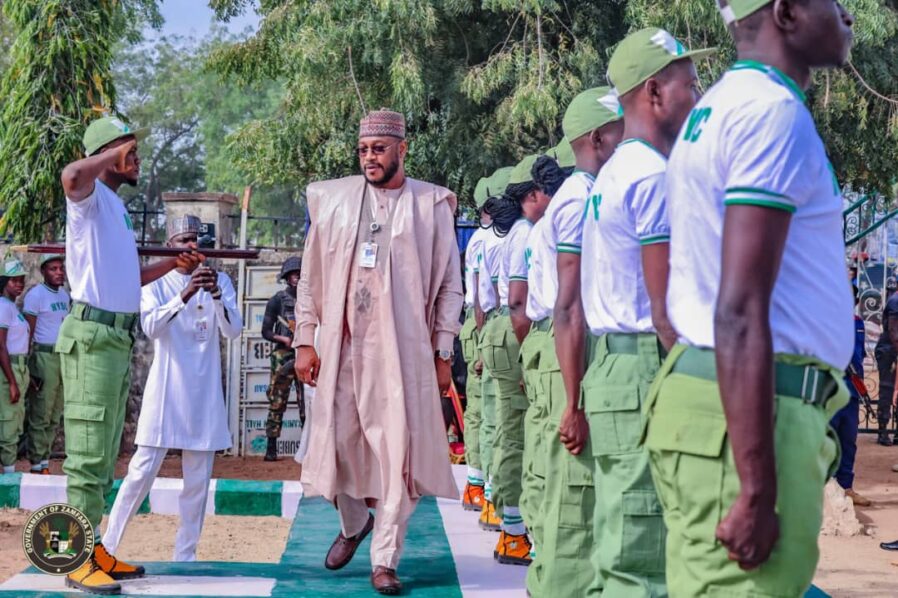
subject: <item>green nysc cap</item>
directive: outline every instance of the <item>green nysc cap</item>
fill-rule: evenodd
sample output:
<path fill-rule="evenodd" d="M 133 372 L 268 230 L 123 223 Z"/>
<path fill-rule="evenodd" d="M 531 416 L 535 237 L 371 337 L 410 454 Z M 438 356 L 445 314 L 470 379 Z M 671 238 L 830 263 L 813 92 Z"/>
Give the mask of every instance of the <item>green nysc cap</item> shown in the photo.
<path fill-rule="evenodd" d="M 62 254 L 45 254 L 40 261 L 40 267 L 52 261 L 59 260 L 64 260 L 65 256 Z"/>
<path fill-rule="evenodd" d="M 487 198 L 498 196 L 505 192 L 505 190 L 509 183 L 509 179 L 514 167 L 509 166 L 498 169 L 487 180 Z"/>
<path fill-rule="evenodd" d="M 22 276 L 26 276 L 26 271 L 21 261 L 14 258 L 12 259 L 4 260 L 2 276 L 9 278 Z"/>
<path fill-rule="evenodd" d="M 562 128 L 567 139 L 575 140 L 608 123 L 616 121 L 623 117 L 623 111 L 618 98 L 617 91 L 607 86 L 588 89 L 575 96 L 565 112 L 562 122 Z"/>
<path fill-rule="evenodd" d="M 563 137 L 561 141 L 554 147 L 546 151 L 546 154 L 556 160 L 560 168 L 570 168 L 576 166 L 576 158 L 570 143 L 566 137 Z"/>
<path fill-rule="evenodd" d="M 750 15 L 766 5 L 771 3 L 773 0 L 716 0 L 718 9 L 725 23 L 729 25 Z"/>
<path fill-rule="evenodd" d="M 481 209 L 489 197 L 487 191 L 489 177 L 482 177 L 477 183 L 475 187 L 474 196 L 475 205 L 478 210 Z"/>
<path fill-rule="evenodd" d="M 506 186 L 533 182 L 532 171 L 533 166 L 540 154 L 533 154 L 524 158 L 515 166 L 511 172 Z"/>
<path fill-rule="evenodd" d="M 623 96 L 675 61 L 689 58 L 694 59 L 705 57 L 715 52 L 716 48 L 703 49 L 690 51 L 679 41 L 666 31 L 658 28 L 646 28 L 629 35 L 617 46 L 610 60 L 607 74 L 609 81 L 616 89 L 619 95 Z"/>
<path fill-rule="evenodd" d="M 117 117 L 102 117 L 91 122 L 84 133 L 83 142 L 87 156 L 93 155 L 101 148 L 111 142 L 124 137 L 133 136 L 139 141 L 145 138 L 149 133 L 149 129 L 133 129 Z"/>

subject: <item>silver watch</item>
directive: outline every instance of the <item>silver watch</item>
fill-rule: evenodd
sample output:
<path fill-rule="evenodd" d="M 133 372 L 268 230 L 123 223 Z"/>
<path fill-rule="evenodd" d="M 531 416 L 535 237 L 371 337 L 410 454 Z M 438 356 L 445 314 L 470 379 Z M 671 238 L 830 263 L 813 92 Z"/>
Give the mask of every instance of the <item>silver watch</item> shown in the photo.
<path fill-rule="evenodd" d="M 450 362 L 453 360 L 454 354 L 451 350 L 436 350 L 434 353 L 435 358 L 437 358 L 443 361 Z"/>

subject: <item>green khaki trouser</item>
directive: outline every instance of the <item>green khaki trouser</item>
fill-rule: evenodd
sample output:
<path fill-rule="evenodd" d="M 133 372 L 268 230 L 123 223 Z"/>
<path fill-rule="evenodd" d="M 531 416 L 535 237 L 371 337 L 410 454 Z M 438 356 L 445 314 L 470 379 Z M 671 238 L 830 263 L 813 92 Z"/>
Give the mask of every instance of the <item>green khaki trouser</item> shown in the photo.
<path fill-rule="evenodd" d="M 519 359 L 520 346 L 514 334 L 507 308 L 501 308 L 492 313 L 482 332 L 480 346 L 483 362 L 495 381 L 496 389 L 495 412 L 496 431 L 493 449 L 493 501 L 498 509 L 510 506 L 517 507 L 520 503 L 524 441 L 524 419 L 529 402 L 521 386 L 523 374 Z"/>
<path fill-rule="evenodd" d="M 130 330 L 78 319 L 74 313 L 66 317 L 61 327 L 56 347 L 60 355 L 65 400 L 64 415 L 66 459 L 62 468 L 67 477 L 67 489 L 68 503 L 82 511 L 96 529 L 100 524 L 107 494 L 112 486 L 115 464 L 118 456 L 127 402 L 130 378 L 130 356 L 133 340 Z"/>
<path fill-rule="evenodd" d="M 520 512 L 530 533 L 534 548 L 537 554 L 542 541 L 542 507 L 545 491 L 546 463 L 544 441 L 547 414 L 546 397 L 540 382 L 540 365 L 544 358 L 543 354 L 548 350 L 554 351 L 551 334 L 551 319 L 547 318 L 533 324 L 520 349 L 520 353 L 526 392 L 529 402 L 524 424 L 524 448 L 522 466 L 522 490 L 520 500 Z M 528 586 L 538 584 L 538 565 L 534 560 L 528 569 Z"/>
<path fill-rule="evenodd" d="M 641 444 L 643 425 L 642 407 L 661 361 L 658 340 L 654 334 L 607 334 L 595 339 L 594 353 L 581 385 L 583 404 L 589 421 L 596 490 L 596 513 L 601 513 L 601 525 L 595 525 L 595 547 L 593 555 L 597 574 L 596 587 L 602 584 L 604 595 L 615 597 L 665 597 L 665 545 L 666 531 L 661 508 L 650 472 L 647 452 Z"/>
<path fill-rule="evenodd" d="M 481 458 L 480 438 L 482 403 L 482 381 L 476 370 L 476 363 L 480 358 L 477 346 L 478 342 L 478 334 L 473 309 L 469 308 L 463 325 L 460 332 L 460 338 L 463 355 L 467 368 L 466 399 L 466 406 L 464 414 L 464 424 L 465 456 L 467 465 L 473 469 L 484 470 Z"/>
<path fill-rule="evenodd" d="M 537 571 L 533 577 L 528 570 L 528 592 L 535 598 L 562 596 L 597 596 L 601 588 L 593 588 L 595 574 L 590 557 L 594 546 L 594 530 L 595 490 L 592 471 L 593 461 L 589 441 L 578 456 L 571 455 L 560 441 L 558 429 L 568 401 L 554 346 L 554 331 L 551 331 L 540 357 L 539 372 L 540 385 L 544 394 L 547 413 L 544 423 L 541 449 L 544 454 L 545 492 L 542 504 L 542 542 L 537 548 L 536 557 L 530 569 Z"/>
<path fill-rule="evenodd" d="M 818 537 L 822 520 L 823 487 L 838 462 L 838 442 L 828 423 L 833 414 L 848 402 L 848 394 L 838 370 L 814 360 L 790 355 L 776 355 L 777 362 L 820 367 L 836 384 L 837 392 L 823 408 L 790 396 L 776 395 L 774 435 L 778 497 L 776 506 L 781 534 L 768 561 L 755 570 L 745 571 L 727 557 L 727 550 L 715 539 L 716 528 L 738 496 L 740 485 L 731 449 L 715 371 L 713 350 L 688 349 L 704 361 L 708 375 L 700 377 L 672 371 L 687 347 L 674 347 L 659 373 L 648 398 L 646 443 L 668 530 L 667 579 L 671 598 L 702 596 L 800 598 L 810 586 L 818 560 Z"/>
<path fill-rule="evenodd" d="M 10 466 L 15 464 L 17 457 L 19 439 L 22 434 L 25 414 L 26 393 L 29 385 L 29 374 L 27 364 L 27 355 L 10 355 L 10 363 L 20 394 L 20 400 L 13 405 L 10 401 L 10 387 L 9 382 L 4 374 L 0 371 L 0 465 Z"/>
<path fill-rule="evenodd" d="M 64 402 L 60 358 L 54 351 L 54 346 L 35 343 L 29 361 L 29 367 L 31 382 L 28 393 L 28 427 L 27 444 L 29 459 L 33 466 L 48 458 L 61 420 Z"/>
<path fill-rule="evenodd" d="M 481 381 L 481 416 L 479 440 L 481 464 L 486 480 L 491 482 L 491 477 L 494 470 L 493 465 L 493 451 L 496 429 L 495 411 L 496 391 L 496 384 L 485 365 L 484 366 Z"/>

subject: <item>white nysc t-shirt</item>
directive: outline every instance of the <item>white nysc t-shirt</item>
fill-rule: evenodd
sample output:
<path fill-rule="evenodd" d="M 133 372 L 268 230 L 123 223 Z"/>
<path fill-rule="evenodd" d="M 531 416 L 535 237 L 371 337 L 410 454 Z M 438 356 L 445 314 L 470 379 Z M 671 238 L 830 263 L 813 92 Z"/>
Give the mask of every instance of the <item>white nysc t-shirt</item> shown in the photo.
<path fill-rule="evenodd" d="M 669 316 L 683 343 L 701 347 L 714 347 L 714 314 L 719 291 L 724 214 L 729 205 L 753 205 L 792 213 L 781 264 L 771 296 L 770 315 L 774 352 L 812 356 L 840 369 L 846 367 L 853 351 L 853 301 L 845 266 L 841 191 L 802 92 L 788 76 L 774 68 L 757 62 L 739 61 L 702 98 L 685 123 L 670 158 L 667 179 L 669 216 L 671 225 L 671 270 L 667 302 Z"/>
<path fill-rule="evenodd" d="M 30 328 L 27 322 L 14 303 L 5 297 L 0 297 L 0 328 L 7 329 L 7 351 L 9 355 L 27 355 L 29 351 L 29 344 Z"/>
<path fill-rule="evenodd" d="M 642 139 L 628 139 L 621 143 L 599 173 L 588 198 L 584 216 L 581 273 L 582 298 L 587 324 L 592 334 L 655 332 L 651 318 L 651 306 L 644 280 L 642 262 L 642 245 L 668 242 L 670 231 L 666 210 L 664 177 L 667 164 L 664 156 Z"/>
<path fill-rule="evenodd" d="M 508 290 L 510 281 L 527 282 L 527 267 L 528 255 L 527 246 L 528 238 L 533 226 L 527 219 L 521 217 L 511 228 L 502 247 L 502 264 L 499 283 L 500 293 L 500 301 L 502 306 L 508 306 Z"/>
<path fill-rule="evenodd" d="M 480 264 L 478 292 L 478 298 L 481 309 L 484 313 L 488 313 L 499 305 L 499 298 L 493 284 L 498 284 L 501 264 L 501 248 L 505 237 L 498 237 L 492 227 L 487 229 L 480 251 Z"/>
<path fill-rule="evenodd" d="M 23 310 L 25 314 L 36 317 L 34 336 L 34 342 L 45 345 L 55 345 L 61 325 L 69 311 L 71 301 L 68 293 L 65 288 L 61 287 L 55 291 L 43 283 L 33 287 L 25 294 Z"/>
<path fill-rule="evenodd" d="M 482 256 L 482 247 L 484 240 L 489 233 L 487 229 L 478 227 L 474 232 L 469 240 L 465 253 L 465 306 L 469 308 L 474 306 L 474 283 L 475 275 L 479 273 Z"/>
<path fill-rule="evenodd" d="M 526 312 L 529 319 L 536 322 L 552 316 L 558 293 L 557 253 L 568 253 L 577 255 L 581 254 L 583 214 L 587 196 L 595 178 L 587 172 L 578 170 L 568 177 L 553 196 L 542 219 L 534 225 L 528 239 L 528 246 L 530 250 L 530 260 L 528 274 L 528 298 Z"/>
<path fill-rule="evenodd" d="M 140 266 L 132 222 L 121 198 L 102 182 L 96 179 L 94 190 L 87 198 L 77 202 L 67 198 L 66 245 L 66 270 L 73 301 L 86 303 L 92 306 L 112 312 L 135 313 L 140 311 L 141 284 L 140 279 Z"/>

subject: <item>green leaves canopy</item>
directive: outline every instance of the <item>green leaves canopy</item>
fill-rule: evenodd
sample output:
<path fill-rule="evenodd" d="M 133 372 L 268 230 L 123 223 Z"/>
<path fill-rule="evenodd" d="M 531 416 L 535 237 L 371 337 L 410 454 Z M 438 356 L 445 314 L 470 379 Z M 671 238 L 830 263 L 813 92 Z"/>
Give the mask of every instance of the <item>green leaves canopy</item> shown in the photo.
<path fill-rule="evenodd" d="M 267 182 L 288 181 L 303 184 L 312 179 L 344 175 L 357 169 L 351 154 L 357 123 L 364 110 L 387 105 L 404 113 L 409 121 L 411 145 L 408 164 L 411 175 L 443 183 L 469 198 L 478 178 L 535 150 L 553 145 L 560 135 L 559 124 L 568 100 L 583 88 L 604 83 L 604 72 L 611 49 L 628 31 L 650 25 L 664 27 L 693 47 L 720 46 L 719 57 L 699 65 L 699 72 L 707 88 L 735 58 L 732 43 L 711 0 L 505 0 L 389 1 L 333 0 L 328 2 L 261 0 L 259 10 L 264 18 L 257 36 L 215 54 L 210 65 L 221 72 L 247 82 L 274 77 L 284 79 L 287 89 L 281 113 L 275 118 L 250 124 L 232 138 L 233 155 L 240 167 Z M 894 6 L 884 0 L 844 0 L 858 18 L 853 67 L 816 75 L 809 99 L 841 181 L 861 188 L 888 189 L 895 171 L 898 80 L 898 39 Z M 220 18 L 232 17 L 252 4 L 247 0 L 212 0 Z M 868 90 L 853 68 L 869 83 Z"/>

